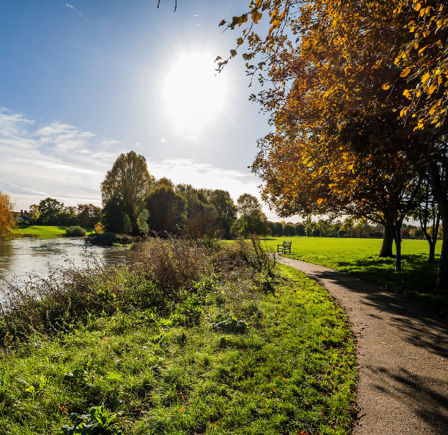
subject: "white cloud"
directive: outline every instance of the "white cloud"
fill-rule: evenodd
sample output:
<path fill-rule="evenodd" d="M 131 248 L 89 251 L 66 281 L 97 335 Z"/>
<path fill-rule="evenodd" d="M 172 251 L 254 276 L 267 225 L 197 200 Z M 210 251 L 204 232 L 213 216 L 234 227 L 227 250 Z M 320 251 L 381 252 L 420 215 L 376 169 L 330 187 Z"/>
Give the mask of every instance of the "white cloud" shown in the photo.
<path fill-rule="evenodd" d="M 70 4 L 66 3 L 66 7 L 72 9 L 76 12 L 83 18 L 85 18 L 75 7 Z"/>
<path fill-rule="evenodd" d="M 120 145 L 117 141 L 104 139 L 89 132 L 82 131 L 70 125 L 58 122 L 41 125 L 21 115 L 2 108 L 0 114 L 0 189 L 8 193 L 17 200 L 17 206 L 23 209 L 49 195 L 63 200 L 68 206 L 80 202 L 100 202 L 99 185 L 118 154 Z"/>
<path fill-rule="evenodd" d="M 117 141 L 105 139 L 90 132 L 82 131 L 73 126 L 59 122 L 40 124 L 21 115 L 2 108 L 0 114 L 0 190 L 11 195 L 19 209 L 27 209 L 31 204 L 36 203 L 48 196 L 53 197 L 69 205 L 75 205 L 79 203 L 93 203 L 99 205 L 101 201 L 100 184 L 120 153 L 130 151 Z M 175 183 L 187 183 L 199 188 L 221 189 L 229 191 L 235 202 L 242 193 L 249 193 L 259 197 L 258 189 L 259 179 L 252 174 L 235 170 L 219 168 L 206 163 L 196 162 L 192 159 L 167 159 L 160 161 L 155 161 L 146 156 L 149 172 L 157 178 L 168 177 Z M 276 219 L 265 206 L 264 210 L 269 219 Z"/>
<path fill-rule="evenodd" d="M 166 142 L 166 138 L 165 140 L 164 138 L 160 140 L 161 143 L 165 143 Z"/>

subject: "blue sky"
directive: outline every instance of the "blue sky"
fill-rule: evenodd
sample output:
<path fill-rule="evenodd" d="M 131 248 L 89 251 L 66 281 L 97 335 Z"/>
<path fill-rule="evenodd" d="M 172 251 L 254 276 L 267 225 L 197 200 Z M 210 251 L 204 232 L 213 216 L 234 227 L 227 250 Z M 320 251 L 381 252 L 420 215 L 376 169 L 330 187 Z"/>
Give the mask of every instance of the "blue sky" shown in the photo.
<path fill-rule="evenodd" d="M 250 93 L 242 59 L 234 60 L 219 77 L 214 77 L 213 62 L 217 55 L 225 56 L 234 45 L 237 32 L 222 32 L 217 23 L 244 11 L 245 1 L 179 0 L 178 10 L 174 13 L 174 0 L 162 0 L 159 10 L 156 0 L 79 0 L 75 1 L 43 0 L 8 0 L 0 3 L 0 156 L 0 190 L 12 195 L 20 210 L 47 196 L 56 197 L 68 205 L 84 202 L 100 203 L 99 184 L 117 156 L 132 149 L 146 157 L 150 172 L 158 178 L 164 176 L 199 187 L 228 189 L 235 199 L 244 192 L 256 194 L 259 181 L 247 168 L 257 153 L 256 139 L 268 133 L 267 117 L 259 114 L 259 107 L 247 101 Z M 197 72 L 197 64 L 203 65 L 201 72 Z M 265 209 L 269 217 L 276 218 Z"/>

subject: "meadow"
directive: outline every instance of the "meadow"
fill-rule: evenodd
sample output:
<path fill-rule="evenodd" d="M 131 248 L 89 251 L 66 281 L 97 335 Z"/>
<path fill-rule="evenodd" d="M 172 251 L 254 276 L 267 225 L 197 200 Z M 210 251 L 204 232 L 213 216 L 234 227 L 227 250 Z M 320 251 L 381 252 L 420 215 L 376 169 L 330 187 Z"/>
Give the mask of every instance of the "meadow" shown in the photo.
<path fill-rule="evenodd" d="M 345 314 L 323 288 L 299 272 L 277 264 L 254 242 L 253 246 L 245 242 L 203 244 L 178 240 L 166 241 L 154 239 L 136 247 L 136 263 L 109 271 L 95 261 L 86 270 L 62 269 L 55 280 L 35 281 L 11 303 L 12 309 L 4 312 L 0 322 L 0 338 L 3 345 L 0 355 L 0 434 L 66 434 L 99 433 L 106 435 L 133 434 L 322 434 L 349 434 L 356 379 L 354 345 Z"/>
<path fill-rule="evenodd" d="M 36 237 L 44 239 L 49 239 L 61 237 L 65 236 L 66 230 L 71 227 L 65 226 L 51 226 L 35 225 L 30 226 L 24 226 L 17 228 L 13 230 L 14 235 L 21 237 Z M 92 232 L 94 230 L 89 230 L 88 233 Z"/>
<path fill-rule="evenodd" d="M 315 264 L 321 265 L 345 272 L 370 282 L 409 296 L 417 301 L 422 302 L 438 311 L 448 313 L 448 294 L 433 291 L 436 281 L 438 263 L 442 244 L 439 240 L 436 246 L 436 258 L 434 263 L 428 263 L 429 246 L 426 240 L 402 240 L 402 272 L 394 271 L 395 262 L 394 258 L 379 258 L 378 254 L 382 243 L 382 239 L 341 238 L 281 237 L 265 239 L 265 248 L 270 251 L 276 251 L 276 246 L 284 241 L 292 241 L 292 253 L 289 257 Z"/>

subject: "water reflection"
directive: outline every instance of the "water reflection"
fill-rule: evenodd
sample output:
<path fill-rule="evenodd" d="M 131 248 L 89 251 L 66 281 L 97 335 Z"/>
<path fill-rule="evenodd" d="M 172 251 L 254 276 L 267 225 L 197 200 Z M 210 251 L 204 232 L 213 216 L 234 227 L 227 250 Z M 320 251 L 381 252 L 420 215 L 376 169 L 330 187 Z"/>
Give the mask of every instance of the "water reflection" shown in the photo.
<path fill-rule="evenodd" d="M 106 266 L 112 266 L 121 263 L 131 262 L 131 252 L 123 248 L 110 248 L 85 246 L 82 238 L 66 238 L 45 240 L 25 238 L 10 240 L 0 242 L 0 277 L 11 281 L 16 279 L 20 282 L 25 280 L 31 275 L 37 274 L 44 277 L 48 275 L 49 267 L 66 266 L 68 262 L 73 262 L 75 266 L 82 267 L 90 255 L 95 254 L 103 261 Z"/>

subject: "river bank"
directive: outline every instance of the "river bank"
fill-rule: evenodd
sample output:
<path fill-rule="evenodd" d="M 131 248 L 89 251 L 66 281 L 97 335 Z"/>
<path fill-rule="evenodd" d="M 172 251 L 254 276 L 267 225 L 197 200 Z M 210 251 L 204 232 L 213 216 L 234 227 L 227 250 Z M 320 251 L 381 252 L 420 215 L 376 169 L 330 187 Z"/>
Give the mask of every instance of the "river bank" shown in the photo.
<path fill-rule="evenodd" d="M 66 270 L 56 282 L 33 288 L 43 292 L 28 299 L 18 299 L 24 304 L 3 318 L 0 324 L 1 341 L 4 346 L 0 356 L 1 384 L 0 433 L 69 433 L 82 424 L 98 424 L 96 417 L 111 419 L 102 432 L 110 435 L 151 433 L 232 433 L 251 434 L 256 433 L 349 434 L 356 375 L 353 342 L 344 313 L 320 286 L 300 273 L 274 264 L 271 257 L 245 243 L 203 245 L 199 242 L 154 239 L 138 246 L 134 263 L 111 270 L 97 266 L 84 270 Z"/>

